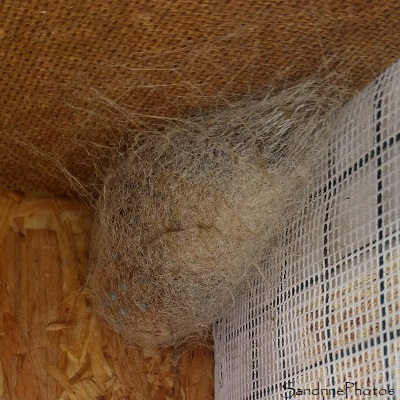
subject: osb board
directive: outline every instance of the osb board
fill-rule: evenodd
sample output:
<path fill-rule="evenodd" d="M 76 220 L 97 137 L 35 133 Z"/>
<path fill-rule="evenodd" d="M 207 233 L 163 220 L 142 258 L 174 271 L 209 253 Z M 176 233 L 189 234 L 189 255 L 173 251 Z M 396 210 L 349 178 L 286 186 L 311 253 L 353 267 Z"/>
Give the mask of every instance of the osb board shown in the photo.
<path fill-rule="evenodd" d="M 105 400 L 118 399 L 124 400 L 175 399 L 188 400 L 213 398 L 213 354 L 210 348 L 200 346 L 187 350 L 178 357 L 170 349 L 158 353 L 126 347 L 116 335 L 103 326 L 93 313 L 90 301 L 84 294 L 84 278 L 88 256 L 89 233 L 91 218 L 90 213 L 82 203 L 66 198 L 35 197 L 27 198 L 11 193 L 2 193 L 0 200 L 0 399 L 8 400 L 37 399 Z"/>
<path fill-rule="evenodd" d="M 98 155 L 93 148 L 88 152 L 81 146 L 87 142 L 115 146 L 118 128 L 144 130 L 143 122 L 157 124 L 157 119 L 147 117 L 184 115 L 189 110 L 207 108 L 228 98 L 261 88 L 272 80 L 288 81 L 302 77 L 327 66 L 328 60 L 335 60 L 328 67 L 349 73 L 352 86 L 359 87 L 370 81 L 400 56 L 400 5 L 398 0 L 251 0 L 206 0 L 202 1 L 184 0 L 93 0 L 55 1 L 37 0 L 23 1 L 3 0 L 0 4 L 0 186 L 18 190 L 38 190 L 63 193 L 69 188 L 67 182 L 58 179 L 58 165 L 42 162 L 38 154 L 61 153 L 63 164 L 79 179 L 90 180 L 93 172 L 90 160 L 97 160 Z M 27 148 L 26 143 L 34 143 L 36 151 Z"/>

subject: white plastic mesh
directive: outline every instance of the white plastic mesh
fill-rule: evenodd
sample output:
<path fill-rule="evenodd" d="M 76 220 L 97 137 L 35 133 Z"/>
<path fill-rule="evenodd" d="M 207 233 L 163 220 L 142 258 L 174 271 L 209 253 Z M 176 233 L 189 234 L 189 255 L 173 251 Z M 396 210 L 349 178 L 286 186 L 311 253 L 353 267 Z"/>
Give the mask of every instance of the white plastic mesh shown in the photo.
<path fill-rule="evenodd" d="M 280 251 L 265 265 L 265 276 L 254 281 L 248 292 L 239 297 L 235 310 L 215 324 L 216 399 L 223 400 L 278 399 L 284 398 L 307 399 L 333 398 L 332 391 L 330 396 L 322 397 L 329 392 L 309 393 L 305 390 L 294 397 L 293 389 L 343 388 L 347 381 L 365 391 L 361 397 L 350 387 L 347 398 L 365 398 L 400 399 L 400 302 L 399 298 L 400 258 L 400 60 L 342 109 L 337 118 L 337 128 L 328 154 L 315 181 L 315 187 L 300 217 L 289 226 L 286 235 L 281 238 Z M 336 398 L 346 398 L 339 390 Z M 396 394 L 386 393 L 391 388 Z"/>

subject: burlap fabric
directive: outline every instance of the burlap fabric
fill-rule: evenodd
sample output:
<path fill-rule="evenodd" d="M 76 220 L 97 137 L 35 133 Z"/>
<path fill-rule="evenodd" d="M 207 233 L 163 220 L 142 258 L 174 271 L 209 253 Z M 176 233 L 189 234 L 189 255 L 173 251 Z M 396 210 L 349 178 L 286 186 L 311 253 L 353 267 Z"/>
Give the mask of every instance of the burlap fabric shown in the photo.
<path fill-rule="evenodd" d="M 338 0 L 305 1 L 271 0 L 146 1 L 86 0 L 44 1 L 36 0 L 20 2 L 3 0 L 0 5 L 0 130 L 0 186 L 16 190 L 30 190 L 63 193 L 68 189 L 66 181 L 62 180 L 50 155 L 60 153 L 63 165 L 82 181 L 88 181 L 93 174 L 90 159 L 98 161 L 95 150 L 88 152 L 80 144 L 87 142 L 115 146 L 119 128 L 144 129 L 143 115 L 175 117 L 259 88 L 278 78 L 288 81 L 310 74 L 329 60 L 339 60 L 330 67 L 349 71 L 355 88 L 369 81 L 400 56 L 400 8 L 398 0 L 367 0 L 342 2 Z"/>

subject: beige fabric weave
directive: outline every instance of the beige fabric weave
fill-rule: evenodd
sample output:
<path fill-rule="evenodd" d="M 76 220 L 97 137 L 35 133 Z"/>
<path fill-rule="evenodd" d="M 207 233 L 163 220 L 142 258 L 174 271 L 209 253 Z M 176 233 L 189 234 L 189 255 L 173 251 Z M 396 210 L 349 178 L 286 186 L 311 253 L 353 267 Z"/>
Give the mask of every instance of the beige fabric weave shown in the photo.
<path fill-rule="evenodd" d="M 263 0 L 150 1 L 84 0 L 45 1 L 37 0 L 18 2 L 11 0 L 3 0 L 0 5 L 0 186 L 16 190 L 36 190 L 62 193 L 67 190 L 66 182 L 50 175 L 53 171 L 51 163 L 33 155 L 25 144 L 31 142 L 41 151 L 62 153 L 67 168 L 80 179 L 88 180 L 94 171 L 86 161 L 97 154 L 89 154 L 82 148 L 68 149 L 70 139 L 115 145 L 117 127 L 126 124 L 126 113 L 114 112 L 113 103 L 104 104 L 103 97 L 121 104 L 135 115 L 175 116 L 221 102 L 225 98 L 258 89 L 274 79 L 292 80 L 313 72 L 334 56 L 342 61 L 340 68 L 350 71 L 355 88 L 365 84 L 400 56 L 400 7 L 397 0 L 348 1 L 328 0 L 315 1 Z M 87 110 L 98 112 L 98 117 Z"/>

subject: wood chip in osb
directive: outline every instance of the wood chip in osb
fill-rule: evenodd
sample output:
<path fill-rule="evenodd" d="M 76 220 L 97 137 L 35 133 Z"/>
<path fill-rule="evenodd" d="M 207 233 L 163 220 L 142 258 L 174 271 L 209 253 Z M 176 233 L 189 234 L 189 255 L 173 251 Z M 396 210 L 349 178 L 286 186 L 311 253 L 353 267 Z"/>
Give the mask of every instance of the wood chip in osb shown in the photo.
<path fill-rule="evenodd" d="M 0 243 L 1 243 L 8 229 L 11 225 L 11 221 L 20 205 L 21 199 L 19 196 L 11 192 L 0 192 Z"/>
<path fill-rule="evenodd" d="M 29 392 L 31 397 L 43 400 L 85 400 L 89 399 L 124 400 L 128 398 L 190 400 L 212 398 L 212 379 L 201 383 L 208 394 L 198 398 L 190 383 L 192 372 L 198 381 L 195 365 L 197 359 L 205 373 L 211 376 L 213 369 L 212 350 L 205 358 L 194 350 L 183 354 L 177 365 L 172 359 L 170 349 L 161 353 L 145 352 L 136 348 L 127 348 L 116 335 L 97 322 L 90 303 L 82 289 L 81 274 L 87 260 L 90 222 L 90 213 L 76 206 L 74 201 L 41 198 L 5 199 L 0 196 L 0 216 L 6 225 L 11 221 L 17 221 L 13 229 L 6 228 L 4 240 L 0 245 L 0 279 L 8 290 L 0 291 L 0 301 L 2 305 L 0 312 L 0 394 L 5 398 L 24 399 Z M 9 207 L 13 200 L 19 206 Z M 26 235 L 18 235 L 18 228 Z"/>

